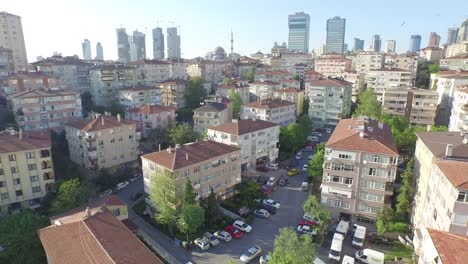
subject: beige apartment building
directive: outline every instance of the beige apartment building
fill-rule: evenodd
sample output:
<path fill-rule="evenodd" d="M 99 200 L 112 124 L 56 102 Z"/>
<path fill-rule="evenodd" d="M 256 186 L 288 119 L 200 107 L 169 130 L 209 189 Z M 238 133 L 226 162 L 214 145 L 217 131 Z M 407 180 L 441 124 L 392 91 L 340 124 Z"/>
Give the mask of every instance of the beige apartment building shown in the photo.
<path fill-rule="evenodd" d="M 188 81 L 183 79 L 175 79 L 171 80 L 167 80 L 158 84 L 158 85 L 161 90 L 162 101 L 162 105 L 176 107 L 174 108 L 178 109 L 185 107 L 186 102 L 185 101 L 185 93 L 188 85 Z"/>
<path fill-rule="evenodd" d="M 440 69 L 443 70 L 452 70 L 456 71 L 457 70 L 461 70 L 468 71 L 468 53 L 464 54 L 446 58 L 440 60 Z"/>
<path fill-rule="evenodd" d="M 468 132 L 468 85 L 464 86 L 460 86 L 456 90 L 453 97 L 451 113 L 449 127 L 449 131 L 461 131 Z"/>
<path fill-rule="evenodd" d="M 131 108 L 140 107 L 144 105 L 153 105 L 151 104 L 162 105 L 162 92 L 160 87 L 158 86 L 137 85 L 123 88 L 118 90 L 118 95 L 119 101 L 121 105 L 128 109 Z"/>
<path fill-rule="evenodd" d="M 232 119 L 232 104 L 230 100 L 224 97 L 224 100 L 219 102 L 207 102 L 202 106 L 193 110 L 194 114 L 193 118 L 194 124 L 194 131 L 199 134 L 207 130 L 209 127 L 224 124 L 230 122 Z"/>
<path fill-rule="evenodd" d="M 241 96 L 242 103 L 248 103 L 249 101 L 249 85 L 245 82 L 235 82 L 233 83 L 223 84 L 220 86 L 216 88 L 216 95 L 229 98 L 231 97 L 231 93 L 237 93 Z"/>
<path fill-rule="evenodd" d="M 165 61 L 153 59 L 154 60 L 147 59 L 131 62 L 128 64 L 137 67 L 137 74 L 141 76 L 141 81 L 146 85 L 154 85 L 159 82 L 161 82 L 170 78 L 170 63 Z"/>
<path fill-rule="evenodd" d="M 381 101 L 383 100 L 384 89 L 388 89 L 404 87 L 411 87 L 413 82 L 413 77 L 411 72 L 406 70 L 395 68 L 383 68 L 379 69 L 370 70 L 366 76 L 367 87 L 374 88 L 374 93 L 378 100 Z"/>
<path fill-rule="evenodd" d="M 118 115 L 115 117 L 108 115 L 96 115 L 88 119 L 82 119 L 65 125 L 66 137 L 68 144 L 70 155 L 70 159 L 77 164 L 91 170 L 98 170 L 104 168 L 109 168 L 131 162 L 137 161 L 139 153 L 139 142 L 142 135 L 137 130 L 138 122 L 122 118 Z"/>
<path fill-rule="evenodd" d="M 260 70 L 256 72 L 255 71 L 254 81 L 265 81 L 278 82 L 281 80 L 288 79 L 292 79 L 294 76 L 294 74 L 286 70 L 281 70 L 268 69 L 264 70 Z"/>
<path fill-rule="evenodd" d="M 296 107 L 297 111 L 296 114 L 298 117 L 303 113 L 304 103 L 304 90 L 300 90 L 299 88 L 295 88 L 287 87 L 289 88 L 285 88 L 279 89 L 273 92 L 273 98 L 275 98 L 296 103 Z"/>
<path fill-rule="evenodd" d="M 256 81 L 249 84 L 249 100 L 250 102 L 255 101 L 269 99 L 273 98 L 273 93 L 280 88 L 280 83 L 272 81 Z"/>
<path fill-rule="evenodd" d="M 343 55 L 323 55 L 315 60 L 315 71 L 316 71 L 326 76 L 332 76 L 341 74 L 345 72 L 350 72 L 352 68 L 352 60 L 347 58 Z"/>
<path fill-rule="evenodd" d="M 15 93 L 8 96 L 9 103 L 12 109 L 15 114 L 15 118 L 19 126 L 24 130 L 35 130 L 46 129 L 61 126 L 68 122 L 74 121 L 82 117 L 82 106 L 80 94 L 72 91 L 58 88 L 42 88 Z"/>
<path fill-rule="evenodd" d="M 125 113 L 126 119 L 133 120 L 138 122 L 138 127 L 142 134 L 142 137 L 148 137 L 152 130 L 156 128 L 166 128 L 172 125 L 176 125 L 176 110 L 174 107 L 157 105 L 143 105 L 143 106 L 127 109 Z"/>
<path fill-rule="evenodd" d="M 353 59 L 353 68 L 357 73 L 362 74 L 366 76 L 371 70 L 380 69 L 384 66 L 385 58 L 385 54 L 383 54 L 375 52 L 367 51 L 369 52 L 361 52 L 356 55 Z"/>
<path fill-rule="evenodd" d="M 345 216 L 357 221 L 373 222 L 379 210 L 386 205 L 390 205 L 393 192 L 393 184 L 395 180 L 399 155 L 389 127 L 379 121 L 362 118 L 354 118 L 350 119 L 341 119 L 325 146 L 325 156 L 323 178 L 321 188 L 321 203 L 329 209 L 333 216 Z"/>
<path fill-rule="evenodd" d="M 248 103 L 241 106 L 241 119 L 258 119 L 272 122 L 278 124 L 282 126 L 287 126 L 292 123 L 296 122 L 296 103 L 291 102 L 279 99 L 268 99 L 260 101 Z"/>
<path fill-rule="evenodd" d="M 43 132 L 26 132 L 10 130 L 0 132 L 0 215 L 17 211 L 23 208 L 29 208 L 34 209 L 40 207 L 40 200 L 49 192 L 50 192 L 55 181 L 51 153 L 51 142 L 49 133 Z"/>
<path fill-rule="evenodd" d="M 434 62 L 438 62 L 442 59 L 444 58 L 444 49 L 443 49 L 439 47 L 428 47 L 421 49 L 419 52 L 419 57 L 422 58 L 426 59 L 427 61 Z"/>
<path fill-rule="evenodd" d="M 224 199 L 232 196 L 235 192 L 234 186 L 241 182 L 240 150 L 237 146 L 232 146 L 212 141 L 200 141 L 177 146 L 148 154 L 142 156 L 142 168 L 143 172 L 145 193 L 149 194 L 155 177 L 165 177 L 171 180 L 174 193 L 174 206 L 179 206 L 183 198 L 184 188 L 187 178 L 190 178 L 198 198 L 206 198 L 210 193 L 211 188 L 216 193 L 219 198 Z"/>
<path fill-rule="evenodd" d="M 4 12 L 0 12 L 0 46 L 11 50 L 13 55 L 13 59 L 15 71 L 26 71 L 28 67 L 28 63 L 23 31 L 21 17 L 13 14 L 8 13 L 3 11 Z"/>
<path fill-rule="evenodd" d="M 57 79 L 49 75 L 39 72 L 23 72 L 11 74 L 0 79 L 0 84 L 4 94 L 9 95 L 14 93 L 26 91 L 36 89 L 57 87 L 58 81 Z"/>

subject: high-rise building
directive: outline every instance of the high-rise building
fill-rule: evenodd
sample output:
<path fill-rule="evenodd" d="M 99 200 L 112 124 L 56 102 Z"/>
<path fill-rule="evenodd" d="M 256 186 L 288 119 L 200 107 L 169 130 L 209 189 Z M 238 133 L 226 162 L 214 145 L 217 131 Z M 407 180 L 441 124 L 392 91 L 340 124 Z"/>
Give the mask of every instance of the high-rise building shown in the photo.
<path fill-rule="evenodd" d="M 388 53 L 395 53 L 396 49 L 396 41 L 394 40 L 387 40 L 386 43 L 385 52 Z"/>
<path fill-rule="evenodd" d="M 441 36 L 434 32 L 430 32 L 429 41 L 428 43 L 428 47 L 439 47 Z"/>
<path fill-rule="evenodd" d="M 97 42 L 96 47 L 96 58 L 101 61 L 105 60 L 104 59 L 103 52 L 103 48 L 100 42 Z"/>
<path fill-rule="evenodd" d="M 83 43 L 82 44 L 83 59 L 86 60 L 92 60 L 91 49 L 91 43 L 88 39 L 84 39 Z"/>
<path fill-rule="evenodd" d="M 129 36 L 130 54 L 130 61 L 136 61 L 146 59 L 146 47 L 145 36 L 146 35 L 141 32 L 134 30 L 132 36 Z"/>
<path fill-rule="evenodd" d="M 125 28 L 119 28 L 115 31 L 117 32 L 117 39 L 118 57 L 118 61 L 121 62 L 126 63 L 130 61 L 130 47 L 128 34 L 126 32 Z"/>
<path fill-rule="evenodd" d="M 450 28 L 448 29 L 447 38 L 447 45 L 449 45 L 457 43 L 458 34 L 459 30 L 458 28 Z"/>
<path fill-rule="evenodd" d="M 353 51 L 360 51 L 364 50 L 364 40 L 358 38 L 354 38 L 354 42 Z"/>
<path fill-rule="evenodd" d="M 468 41 L 468 19 L 466 19 L 461 25 L 458 31 L 458 34 L 457 43 L 462 43 L 460 42 Z"/>
<path fill-rule="evenodd" d="M 153 58 L 156 59 L 164 59 L 165 55 L 164 48 L 164 35 L 162 30 L 163 29 L 159 27 L 152 29 L 153 45 Z"/>
<path fill-rule="evenodd" d="M 0 47 L 8 49 L 12 51 L 14 67 L 15 67 L 15 71 L 23 71 L 27 69 L 28 64 L 26 51 L 23 32 L 21 20 L 21 17 L 11 14 L 4 12 L 0 12 Z"/>
<path fill-rule="evenodd" d="M 289 50 L 294 51 L 309 52 L 309 38 L 310 20 L 310 16 L 303 12 L 296 12 L 296 13 L 288 16 L 288 25 L 289 31 L 288 44 Z"/>
<path fill-rule="evenodd" d="M 177 58 L 181 58 L 180 36 L 177 32 L 177 27 L 171 27 L 166 29 L 167 37 L 167 58 L 172 59 Z"/>
<path fill-rule="evenodd" d="M 415 53 L 419 51 L 420 50 L 421 42 L 421 35 L 411 35 L 410 47 L 409 48 L 410 53 Z"/>
<path fill-rule="evenodd" d="M 342 54 L 344 50 L 344 43 L 345 33 L 346 19 L 337 16 L 327 20 L 327 28 L 326 49 L 326 53 L 335 53 Z"/>
<path fill-rule="evenodd" d="M 373 36 L 372 37 L 371 41 L 371 45 L 370 47 L 372 51 L 376 52 L 380 52 L 381 50 L 381 40 L 380 35 L 375 35 Z"/>

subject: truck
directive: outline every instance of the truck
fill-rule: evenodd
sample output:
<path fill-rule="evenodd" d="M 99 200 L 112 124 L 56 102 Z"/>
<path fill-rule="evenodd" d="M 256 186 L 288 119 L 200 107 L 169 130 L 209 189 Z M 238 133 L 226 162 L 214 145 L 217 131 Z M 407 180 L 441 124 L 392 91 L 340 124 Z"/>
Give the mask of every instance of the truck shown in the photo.
<path fill-rule="evenodd" d="M 358 251 L 355 254 L 355 259 L 359 262 L 367 264 L 384 264 L 384 260 L 385 256 L 384 253 L 374 250 L 366 248 Z"/>
<path fill-rule="evenodd" d="M 341 258 L 342 245 L 343 243 L 344 237 L 342 234 L 336 233 L 335 233 L 333 237 L 333 238 L 330 250 L 328 257 L 331 261 L 339 262 Z"/>
<path fill-rule="evenodd" d="M 349 226 L 349 222 L 342 220 L 341 220 L 336 228 L 336 233 L 342 234 L 345 238 L 348 232 Z"/>
<path fill-rule="evenodd" d="M 355 229 L 352 242 L 352 246 L 355 247 L 361 248 L 363 247 L 366 236 L 366 227 L 357 225 L 354 225 L 354 229 Z"/>

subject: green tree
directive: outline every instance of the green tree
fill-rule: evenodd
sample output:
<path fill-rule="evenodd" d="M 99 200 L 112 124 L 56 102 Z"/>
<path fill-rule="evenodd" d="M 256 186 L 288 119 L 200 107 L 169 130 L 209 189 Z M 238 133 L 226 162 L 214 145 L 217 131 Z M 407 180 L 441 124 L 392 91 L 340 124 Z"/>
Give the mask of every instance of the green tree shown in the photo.
<path fill-rule="evenodd" d="M 299 117 L 298 123 L 300 127 L 302 130 L 302 134 L 305 138 L 312 132 L 313 128 L 313 124 L 311 120 L 308 116 L 309 115 L 303 115 Z"/>
<path fill-rule="evenodd" d="M 169 131 L 168 136 L 170 140 L 171 144 L 175 145 L 176 144 L 181 144 L 181 145 L 186 143 L 193 142 L 196 140 L 196 135 L 192 127 L 187 124 L 179 124 L 169 129 Z"/>
<path fill-rule="evenodd" d="M 85 117 L 87 117 L 89 113 L 93 110 L 95 106 L 92 95 L 89 91 L 86 91 L 81 94 L 81 98 L 83 115 Z"/>
<path fill-rule="evenodd" d="M 245 76 L 247 80 L 249 80 L 251 82 L 255 81 L 254 80 L 256 69 L 254 66 L 253 68 L 252 68 L 247 72 Z"/>
<path fill-rule="evenodd" d="M 329 211 L 322 206 L 319 199 L 315 196 L 314 195 L 310 195 L 303 205 L 304 212 L 312 216 L 317 218 L 319 221 L 318 230 L 317 234 L 320 240 L 320 243 L 322 243 L 326 236 L 328 224 L 329 224 L 331 220 L 331 216 Z"/>
<path fill-rule="evenodd" d="M 242 104 L 243 104 L 242 99 L 239 93 L 232 90 L 231 90 L 229 94 L 230 99 L 232 100 L 232 104 L 233 116 L 235 118 L 239 118 L 240 116 L 240 111 Z"/>
<path fill-rule="evenodd" d="M 358 117 L 359 116 L 366 116 L 370 118 L 377 119 L 379 119 L 381 114 L 381 105 L 378 101 L 374 94 L 373 89 L 369 88 L 364 91 L 364 92 L 360 94 L 358 98 L 358 102 L 356 110 L 354 116 Z"/>
<path fill-rule="evenodd" d="M 295 80 L 300 80 L 300 78 L 299 74 L 295 74 L 294 77 Z"/>
<path fill-rule="evenodd" d="M 109 106 L 107 111 L 111 113 L 111 115 L 116 116 L 117 116 L 118 113 L 119 115 L 120 113 L 121 117 L 125 117 L 125 107 L 119 103 L 117 102 L 112 102 L 110 106 Z"/>
<path fill-rule="evenodd" d="M 80 180 L 77 178 L 72 178 L 74 179 L 67 180 L 61 183 L 58 189 L 58 193 L 56 199 L 52 203 L 50 210 L 51 214 L 54 215 L 59 214 L 79 206 L 82 200 L 80 185 Z"/>
<path fill-rule="evenodd" d="M 204 209 L 205 209 L 205 213 L 206 225 L 210 227 L 215 226 L 217 222 L 221 219 L 222 219 L 222 215 L 220 213 L 219 206 L 219 202 L 215 193 L 213 189 L 211 187 L 209 196 L 205 199 L 201 200 L 201 204 Z"/>
<path fill-rule="evenodd" d="M 448 131 L 448 127 L 446 126 L 432 126 L 431 128 L 431 132 L 446 132 Z"/>
<path fill-rule="evenodd" d="M 433 64 L 429 65 L 429 71 L 431 74 L 438 73 L 440 71 L 440 67 L 439 64 Z"/>
<path fill-rule="evenodd" d="M 29 210 L 25 210 L 18 214 L 8 214 L 0 219 L 0 245 L 5 249 L 0 252 L 0 263 L 23 264 L 46 263 L 45 253 L 42 246 L 37 233 L 38 229 L 45 227 L 50 223 L 47 217 L 38 215 Z"/>
<path fill-rule="evenodd" d="M 224 85 L 229 84 L 231 82 L 231 78 L 227 77 L 225 77 L 224 79 L 223 77 L 222 84 Z"/>
<path fill-rule="evenodd" d="M 184 201 L 184 205 L 193 204 L 197 203 L 196 202 L 195 197 L 196 199 L 196 195 L 194 191 L 192 183 L 189 177 L 186 181 L 185 184 L 185 190 Z"/>
<path fill-rule="evenodd" d="M 263 194 L 262 193 L 259 185 L 254 182 L 246 182 L 248 183 L 243 183 L 236 185 L 236 187 L 239 192 L 239 196 L 242 202 L 243 205 L 244 203 L 247 207 L 251 208 L 255 207 L 256 203 L 254 200 L 256 199 L 263 198 Z"/>
<path fill-rule="evenodd" d="M 402 173 L 401 178 L 402 179 L 398 195 L 397 196 L 397 201 L 395 214 L 400 221 L 407 221 L 411 212 L 411 205 L 413 198 L 414 193 L 414 189 L 412 185 L 413 179 L 413 158 L 407 164 L 404 172 Z"/>
<path fill-rule="evenodd" d="M 274 248 L 269 263 L 274 264 L 307 264 L 312 263 L 315 258 L 316 254 L 315 249 L 311 236 L 307 235 L 298 235 L 293 228 L 287 227 L 279 229 L 279 234 L 275 237 Z"/>
<path fill-rule="evenodd" d="M 395 214 L 394 210 L 390 207 L 385 205 L 384 207 L 380 209 L 377 215 L 376 221 L 376 225 L 377 229 L 379 235 L 382 235 L 389 231 L 395 219 Z"/>
<path fill-rule="evenodd" d="M 8 127 L 12 127 L 16 130 L 18 130 L 18 125 L 16 121 L 14 112 L 12 110 L 8 109 L 5 114 L 3 121 L 4 122 L 0 122 L 1 123 L 3 123 L 0 126 L 2 126 L 4 128 Z"/>
<path fill-rule="evenodd" d="M 192 110 L 196 108 L 200 107 L 200 103 L 204 100 L 207 94 L 207 92 L 203 85 L 204 83 L 204 79 L 199 77 L 194 77 L 189 80 L 188 87 L 185 94 L 186 105 L 188 109 Z"/>
<path fill-rule="evenodd" d="M 205 213 L 203 208 L 198 205 L 192 204 L 185 204 L 182 209 L 180 216 L 177 222 L 178 227 L 181 232 L 187 235 L 187 242 L 189 239 L 189 235 L 195 233 L 204 225 L 205 221 Z"/>
<path fill-rule="evenodd" d="M 309 105 L 310 107 L 310 102 L 307 96 L 304 100 L 303 111 L 303 115 L 307 115 L 308 117 Z"/>
<path fill-rule="evenodd" d="M 149 197 L 152 204 L 156 208 L 155 220 L 159 223 L 168 226 L 171 234 L 174 234 L 174 229 L 176 218 L 177 213 L 176 208 L 176 192 L 175 181 L 171 177 L 169 172 L 164 171 L 164 172 L 160 174 L 156 174 L 153 178 L 152 183 L 150 189 Z"/>
<path fill-rule="evenodd" d="M 310 176 L 311 177 L 317 179 L 321 179 L 323 175 L 324 152 L 324 146 L 323 144 L 319 144 L 317 148 L 316 154 L 314 156 L 309 162 L 307 171 Z"/>
<path fill-rule="evenodd" d="M 304 131 L 299 124 L 295 123 L 293 123 L 285 127 L 281 127 L 280 130 L 279 140 L 280 144 L 281 151 L 290 153 L 294 153 L 295 152 L 302 146 L 306 143 L 306 139 L 307 135 L 306 135 L 302 132 Z"/>
<path fill-rule="evenodd" d="M 166 128 L 155 128 L 150 131 L 147 137 L 148 142 L 151 143 L 153 148 L 157 148 L 160 144 L 162 149 L 164 149 L 168 147 L 170 143 L 170 140 L 168 136 L 168 129 Z"/>
<path fill-rule="evenodd" d="M 193 119 L 193 110 L 188 107 L 185 107 L 178 110 L 177 113 L 176 119 L 178 123 L 183 122 L 191 122 Z"/>

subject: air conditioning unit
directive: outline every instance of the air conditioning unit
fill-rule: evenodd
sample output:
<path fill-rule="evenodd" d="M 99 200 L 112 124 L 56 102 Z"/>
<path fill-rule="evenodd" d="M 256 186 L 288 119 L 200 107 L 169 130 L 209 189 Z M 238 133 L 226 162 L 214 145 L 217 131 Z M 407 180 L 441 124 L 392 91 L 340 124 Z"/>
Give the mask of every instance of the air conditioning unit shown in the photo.
<path fill-rule="evenodd" d="M 363 164 L 367 164 L 367 160 L 365 160 L 364 159 Z"/>
<path fill-rule="evenodd" d="M 328 156 L 327 159 L 329 161 L 331 161 L 332 157 L 330 156 Z"/>

